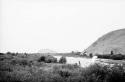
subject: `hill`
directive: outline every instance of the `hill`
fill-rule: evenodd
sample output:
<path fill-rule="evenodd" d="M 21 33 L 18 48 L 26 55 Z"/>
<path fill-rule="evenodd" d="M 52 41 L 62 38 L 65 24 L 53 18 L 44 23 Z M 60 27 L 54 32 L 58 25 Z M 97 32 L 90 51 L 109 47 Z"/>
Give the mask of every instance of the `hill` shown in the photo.
<path fill-rule="evenodd" d="M 39 53 L 56 53 L 58 52 L 48 49 L 42 49 L 37 52 Z"/>
<path fill-rule="evenodd" d="M 122 53 L 120 54 L 125 54 L 125 29 L 119 29 L 121 30 L 116 30 L 106 34 L 105 35 L 101 37 L 90 46 L 86 49 L 83 51 L 83 53 L 90 54 L 90 53 L 95 54 L 110 54 L 112 50 L 115 54 L 117 54 Z"/>

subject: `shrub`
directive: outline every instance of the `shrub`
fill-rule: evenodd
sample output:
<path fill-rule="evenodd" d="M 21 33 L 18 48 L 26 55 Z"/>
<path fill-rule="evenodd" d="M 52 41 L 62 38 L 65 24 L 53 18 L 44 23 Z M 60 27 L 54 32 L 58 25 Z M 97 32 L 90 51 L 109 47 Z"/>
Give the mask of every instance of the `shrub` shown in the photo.
<path fill-rule="evenodd" d="M 31 61 L 24 59 L 13 59 L 12 61 L 11 59 L 11 64 L 13 65 L 17 65 L 15 64 L 26 66 L 26 65 L 31 66 Z"/>
<path fill-rule="evenodd" d="M 0 61 L 4 61 L 2 60 L 6 59 L 4 56 L 0 56 Z"/>
<path fill-rule="evenodd" d="M 73 66 L 75 65 L 65 64 L 61 64 L 63 65 L 58 65 L 60 66 L 56 65 L 54 66 L 53 69 L 53 73 L 56 74 L 60 74 L 58 75 L 64 78 L 68 78 L 76 74 L 76 72 L 78 73 L 78 71 L 76 71 L 77 69 L 79 67 Z"/>
<path fill-rule="evenodd" d="M 57 58 L 56 58 L 52 56 L 48 55 L 45 59 L 45 63 L 57 63 Z"/>
<path fill-rule="evenodd" d="M 41 56 L 38 60 L 38 62 L 45 62 L 45 56 Z"/>
<path fill-rule="evenodd" d="M 13 66 L 7 63 L 4 64 L 0 63 L 0 71 L 5 71 L 12 72 L 13 70 Z"/>
<path fill-rule="evenodd" d="M 82 53 L 80 52 L 73 52 L 72 50 L 72 54 L 79 55 Z"/>
<path fill-rule="evenodd" d="M 50 62 L 48 63 L 57 62 L 57 59 L 52 56 L 48 55 L 49 56 L 42 56 L 39 58 L 39 62 L 37 61 L 33 61 L 31 67 L 27 65 L 31 65 L 30 59 L 29 61 L 28 58 L 18 58 L 21 57 L 20 55 L 17 59 L 15 56 L 14 59 L 8 60 L 0 61 L 0 82 L 125 82 L 125 69 L 123 66 L 117 65 L 116 65 L 112 67 L 107 65 L 107 66 L 99 64 L 95 64 L 85 68 L 81 68 L 80 66 L 68 64 L 53 64 L 43 63 L 46 62 Z M 65 57 L 61 57 L 60 59 L 60 63 L 63 63 L 65 58 L 65 62 L 66 62 L 66 58 Z M 99 57 L 103 57 L 105 58 L 110 57 L 110 58 L 114 56 L 114 55 L 107 56 L 109 55 L 104 56 L 103 55 Z M 116 57 L 116 58 L 120 57 L 121 58 L 123 56 L 119 55 L 114 57 Z M 7 56 L 8 58 L 8 55 Z M 41 62 L 42 61 L 44 62 Z M 16 65 L 17 64 L 19 65 Z"/>
<path fill-rule="evenodd" d="M 113 55 L 109 58 L 116 60 L 120 60 L 124 59 L 124 56 L 120 54 L 116 54 L 118 55 Z"/>
<path fill-rule="evenodd" d="M 105 79 L 106 82 L 125 82 L 125 71 L 123 66 L 115 65 L 114 67 L 110 68 L 110 71 L 106 74 L 107 76 Z"/>
<path fill-rule="evenodd" d="M 59 61 L 59 63 L 66 63 L 67 62 L 66 57 L 61 57 Z"/>
<path fill-rule="evenodd" d="M 125 59 L 125 55 L 121 54 L 113 54 L 115 55 L 107 54 L 102 54 L 104 55 L 101 54 L 96 55 L 98 56 L 98 58 L 110 59 L 117 60 L 121 60 Z"/>
<path fill-rule="evenodd" d="M 60 65 L 56 65 L 50 70 L 48 69 L 47 71 L 43 69 L 40 69 L 36 67 L 30 67 L 32 68 L 28 67 L 29 68 L 25 67 L 25 68 L 20 66 L 20 67 L 17 67 L 15 71 L 14 69 L 13 72 L 9 72 L 4 75 L 3 72 L 3 71 L 1 72 L 0 70 L 0 74 L 1 74 L 3 78 L 0 78 L 0 81 L 3 82 L 3 81 L 8 82 L 20 81 L 23 82 L 125 82 L 125 71 L 123 66 L 119 66 L 117 65 L 113 67 L 101 65 L 99 64 L 95 64 L 85 68 L 75 67 L 74 65 L 64 64 L 58 64 Z M 21 69 L 19 70 L 17 70 L 17 68 Z"/>
<path fill-rule="evenodd" d="M 92 52 L 91 54 L 90 52 L 89 57 L 92 58 L 93 56 Z"/>
<path fill-rule="evenodd" d="M 60 69 L 64 69 L 75 70 L 76 70 L 80 68 L 80 67 L 76 65 L 66 64 L 60 64 L 62 65 L 57 66 L 59 65 L 56 65 L 52 68 L 56 71 Z"/>
<path fill-rule="evenodd" d="M 4 55 L 4 53 L 0 53 L 0 55 Z"/>
<path fill-rule="evenodd" d="M 6 54 L 11 54 L 11 52 L 7 52 Z"/>
<path fill-rule="evenodd" d="M 82 69 L 80 73 L 82 74 L 80 74 L 83 78 L 84 82 L 125 82 L 125 72 L 123 68 L 125 67 L 121 66 L 115 66 L 111 68 L 110 66 L 104 66 L 97 64 L 93 65 L 90 65 L 92 66 L 85 68 L 83 70 Z"/>
<path fill-rule="evenodd" d="M 49 63 L 56 63 L 57 62 L 57 58 L 56 58 L 52 56 L 48 55 L 49 56 L 41 56 L 38 60 L 38 62 L 42 62 Z"/>
<path fill-rule="evenodd" d="M 70 75 L 71 77 L 72 72 L 71 71 L 66 69 L 61 69 L 63 70 L 59 70 L 58 73 L 61 77 L 68 78 Z"/>

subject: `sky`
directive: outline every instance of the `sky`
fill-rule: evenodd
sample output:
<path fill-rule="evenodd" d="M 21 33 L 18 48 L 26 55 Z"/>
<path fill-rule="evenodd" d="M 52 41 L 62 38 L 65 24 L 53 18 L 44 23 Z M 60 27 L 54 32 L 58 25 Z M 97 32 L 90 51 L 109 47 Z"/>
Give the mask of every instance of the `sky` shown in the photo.
<path fill-rule="evenodd" d="M 61 52 L 68 52 L 78 50 L 78 51 L 82 51 L 92 44 L 95 41 L 100 37 L 105 34 L 111 31 L 123 28 L 125 27 L 125 1 L 123 0 L 0 0 L 0 51 L 3 52 L 11 51 L 14 52 L 36 52 L 41 49 L 50 49 L 54 51 Z"/>

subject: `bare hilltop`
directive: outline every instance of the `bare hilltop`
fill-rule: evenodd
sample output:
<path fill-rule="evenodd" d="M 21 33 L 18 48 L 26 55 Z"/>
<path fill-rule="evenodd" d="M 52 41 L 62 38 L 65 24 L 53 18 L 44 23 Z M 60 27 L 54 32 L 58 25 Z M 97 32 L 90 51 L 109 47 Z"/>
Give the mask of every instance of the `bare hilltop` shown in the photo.
<path fill-rule="evenodd" d="M 95 54 L 110 54 L 112 50 L 114 52 L 112 53 L 119 54 L 125 54 L 125 29 L 120 29 L 118 30 L 117 30 L 110 32 L 106 34 L 101 37 L 86 49 L 83 51 L 83 53 L 92 54 L 90 53 Z"/>

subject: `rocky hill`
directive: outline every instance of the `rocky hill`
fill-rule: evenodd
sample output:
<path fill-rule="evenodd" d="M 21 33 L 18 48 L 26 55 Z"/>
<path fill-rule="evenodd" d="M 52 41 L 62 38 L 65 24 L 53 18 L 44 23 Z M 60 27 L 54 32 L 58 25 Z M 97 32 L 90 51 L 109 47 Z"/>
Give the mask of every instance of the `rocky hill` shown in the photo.
<path fill-rule="evenodd" d="M 112 50 L 115 54 L 117 54 L 122 53 L 120 54 L 125 54 L 125 29 L 119 29 L 121 30 L 116 30 L 106 34 L 105 35 L 101 37 L 90 46 L 86 49 L 83 51 L 83 53 L 90 54 L 90 53 L 95 54 L 110 54 Z"/>
<path fill-rule="evenodd" d="M 58 52 L 48 49 L 42 49 L 37 52 L 39 53 L 56 53 Z"/>

